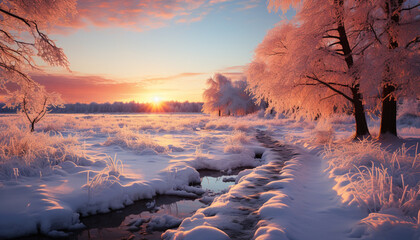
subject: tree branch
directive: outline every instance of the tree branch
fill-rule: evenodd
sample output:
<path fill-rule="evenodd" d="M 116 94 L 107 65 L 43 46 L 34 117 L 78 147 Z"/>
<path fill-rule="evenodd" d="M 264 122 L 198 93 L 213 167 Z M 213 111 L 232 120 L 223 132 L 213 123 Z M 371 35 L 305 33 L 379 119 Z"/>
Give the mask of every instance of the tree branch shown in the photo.
<path fill-rule="evenodd" d="M 45 115 L 47 111 L 46 110 L 47 106 L 46 108 L 48 97 L 45 97 L 42 108 L 42 110 L 40 111 L 35 119 L 35 123 L 39 122 Z"/>
<path fill-rule="evenodd" d="M 331 35 L 330 36 L 329 34 L 322 37 L 323 38 L 331 38 L 340 39 L 340 37 Z"/>
<path fill-rule="evenodd" d="M 26 103 L 27 105 L 26 100 L 26 94 L 23 98 L 23 102 L 22 109 L 26 116 L 29 122 L 32 123 L 32 121 L 29 116 L 28 112 L 26 108 Z"/>
<path fill-rule="evenodd" d="M 420 2 L 419 4 L 417 4 L 411 7 L 406 8 L 402 8 L 401 11 L 404 11 L 411 10 L 420 6 Z"/>
<path fill-rule="evenodd" d="M 336 93 L 334 94 L 333 94 L 327 97 L 320 99 L 320 101 L 322 101 L 337 95 L 338 95 L 340 94 Z"/>
<path fill-rule="evenodd" d="M 335 88 L 330 84 L 327 82 L 321 80 L 314 75 L 315 76 L 311 76 L 307 75 L 305 77 L 313 80 L 320 83 L 321 84 L 325 86 L 338 94 L 342 96 L 351 102 L 354 100 L 347 95 L 341 91 Z"/>
<path fill-rule="evenodd" d="M 338 44 L 342 44 L 341 43 L 339 40 L 338 42 L 334 42 L 334 43 L 328 45 L 328 47 L 331 47 Z"/>
<path fill-rule="evenodd" d="M 21 21 L 27 25 L 29 27 L 31 27 L 30 22 L 30 21 L 26 19 L 12 13 L 8 11 L 1 8 L 0 7 L 0 12 L 6 13 L 5 14 L 15 18 Z"/>
<path fill-rule="evenodd" d="M 9 66 L 1 62 L 0 63 L 0 67 L 2 67 L 6 69 L 7 71 L 11 71 L 18 74 L 20 76 L 28 83 L 33 83 L 32 79 L 30 79 L 27 75 L 22 72 L 18 70 L 13 66 Z"/>
<path fill-rule="evenodd" d="M 376 40 L 381 44 L 382 44 L 382 43 L 377 34 L 372 24 L 370 23 L 369 22 L 369 26 L 374 35 Z"/>
<path fill-rule="evenodd" d="M 411 44 L 414 44 L 420 42 L 420 38 L 418 35 L 416 38 L 407 43 L 405 47 L 406 49 L 410 47 Z"/>

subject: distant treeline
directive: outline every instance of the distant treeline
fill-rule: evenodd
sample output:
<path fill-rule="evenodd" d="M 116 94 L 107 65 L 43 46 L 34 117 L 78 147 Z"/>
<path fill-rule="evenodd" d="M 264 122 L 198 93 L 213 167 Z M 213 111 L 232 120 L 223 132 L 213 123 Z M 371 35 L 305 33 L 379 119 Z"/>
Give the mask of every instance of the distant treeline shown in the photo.
<path fill-rule="evenodd" d="M 97 103 L 93 102 L 88 104 L 84 103 L 64 104 L 64 108 L 60 108 L 56 107 L 51 109 L 51 113 L 141 113 L 164 112 L 201 112 L 203 103 L 197 102 L 182 102 L 172 101 L 162 102 L 158 104 L 150 103 L 138 103 L 133 101 L 131 102 Z M 5 108 L 5 103 L 0 103 L 0 113 L 16 113 L 18 109 L 14 108 Z"/>

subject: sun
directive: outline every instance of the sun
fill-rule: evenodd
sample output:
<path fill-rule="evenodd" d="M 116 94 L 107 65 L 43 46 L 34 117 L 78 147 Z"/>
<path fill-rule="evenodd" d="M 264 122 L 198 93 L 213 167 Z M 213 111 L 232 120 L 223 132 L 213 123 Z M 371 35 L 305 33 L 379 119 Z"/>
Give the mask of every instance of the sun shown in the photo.
<path fill-rule="evenodd" d="M 152 102 L 156 105 L 159 105 L 161 101 L 161 98 L 157 96 L 154 96 L 152 100 L 154 101 Z"/>
<path fill-rule="evenodd" d="M 151 102 L 149 106 L 150 106 L 150 112 L 163 112 L 165 107 L 165 103 L 163 101 L 162 103 L 162 98 L 158 96 L 155 96 L 151 98 Z"/>

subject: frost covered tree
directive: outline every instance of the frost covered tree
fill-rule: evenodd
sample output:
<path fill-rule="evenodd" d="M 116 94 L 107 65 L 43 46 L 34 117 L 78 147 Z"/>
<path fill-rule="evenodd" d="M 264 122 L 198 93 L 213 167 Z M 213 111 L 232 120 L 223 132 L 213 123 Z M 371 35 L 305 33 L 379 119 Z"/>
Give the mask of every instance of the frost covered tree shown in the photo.
<path fill-rule="evenodd" d="M 270 104 L 277 109 L 288 110 L 298 114 L 314 118 L 320 115 L 327 116 L 337 112 L 347 112 L 352 109 L 356 124 L 356 138 L 369 135 L 365 114 L 364 104 L 360 89 L 360 77 L 357 67 L 357 55 L 363 46 L 350 40 L 356 29 L 351 23 L 353 19 L 349 15 L 350 11 L 346 11 L 343 0 L 326 1 L 316 0 L 304 1 L 297 14 L 295 22 L 286 22 L 270 31 L 261 44 L 257 47 L 254 60 L 249 66 L 247 71 L 250 87 L 259 99 L 269 99 Z M 281 6 L 277 1 L 268 6 Z M 291 1 L 285 1 L 286 6 Z M 346 27 L 347 23 L 351 27 Z"/>
<path fill-rule="evenodd" d="M 217 73 L 211 78 L 207 80 L 208 87 L 203 93 L 204 104 L 203 105 L 203 112 L 211 114 L 222 115 L 244 115 L 255 111 L 257 108 L 254 103 L 252 97 L 246 92 L 247 84 L 245 79 L 243 79 L 233 82 L 228 78 L 221 74 Z"/>
<path fill-rule="evenodd" d="M 381 96 L 378 107 L 381 107 L 381 115 L 380 136 L 387 134 L 397 136 L 397 126 L 396 122 L 397 112 L 397 101 L 402 98 L 417 99 L 420 95 L 420 57 L 419 53 L 420 35 L 420 4 L 418 1 L 406 0 L 367 0 L 363 1 L 359 1 L 360 9 L 365 9 L 360 15 L 364 20 L 365 30 L 362 35 L 365 41 L 371 43 L 364 53 L 365 62 L 361 68 L 363 73 L 362 77 L 370 80 L 365 82 L 370 89 L 381 89 L 380 96 Z"/>
<path fill-rule="evenodd" d="M 59 94 L 55 93 L 51 93 L 47 92 L 43 86 L 36 86 L 26 87 L 20 90 L 9 96 L 6 106 L 7 107 L 17 108 L 20 113 L 28 120 L 31 132 L 35 131 L 35 124 L 39 122 L 52 108 L 57 107 L 63 107 L 63 103 L 61 99 Z"/>
<path fill-rule="evenodd" d="M 40 58 L 47 63 L 54 66 L 62 66 L 68 68 L 68 61 L 62 49 L 56 46 L 54 42 L 41 29 L 48 28 L 59 19 L 67 19 L 72 15 L 76 13 L 76 0 L 70 0 L 5 0 L 0 2 L 0 20 L 1 24 L 0 35 L 0 78 L 1 76 L 0 87 L 3 89 L 7 89 L 6 83 L 11 82 L 20 85 L 33 82 L 26 72 L 37 69 L 35 60 L 35 56 Z"/>
<path fill-rule="evenodd" d="M 53 66 L 61 66 L 68 69 L 69 64 L 67 58 L 62 49 L 55 44 L 42 29 L 48 29 L 59 20 L 66 20 L 76 13 L 76 0 L 4 0 L 0 2 L 0 20 L 1 24 L 0 31 L 0 89 L 13 96 L 19 96 L 24 95 L 26 100 L 22 103 L 28 110 L 27 116 L 32 114 L 31 111 L 35 109 L 39 109 L 39 105 L 46 107 L 51 100 L 56 98 L 55 94 L 48 96 L 47 92 L 38 84 L 32 80 L 28 74 L 31 71 L 38 70 L 37 63 L 37 58 Z M 42 110 L 41 116 L 45 115 L 46 111 Z M 32 95 L 34 94 L 41 94 L 40 96 Z"/>
<path fill-rule="evenodd" d="M 341 0 L 306 0 L 302 1 L 270 0 L 269 8 L 288 8 L 291 4 L 298 8 L 296 19 L 277 27 L 268 33 L 266 37 L 256 50 L 256 55 L 248 70 L 250 84 L 259 99 L 268 98 L 271 104 L 280 109 L 290 110 L 313 117 L 320 115 L 327 116 L 335 112 L 348 112 L 350 106 L 355 116 L 356 128 L 356 138 L 369 134 L 365 114 L 365 107 L 375 108 L 379 105 L 374 101 L 381 93 L 385 108 L 395 113 L 386 103 L 392 101 L 395 91 L 391 94 L 385 90 L 393 89 L 392 85 L 398 85 L 402 96 L 414 96 L 419 87 L 418 78 L 418 32 L 420 28 L 412 27 L 418 23 L 418 5 L 411 5 L 406 1 L 399 0 L 396 9 L 407 12 L 406 20 L 397 31 L 395 22 L 385 9 L 398 1 L 390 0 L 367 0 L 363 1 Z M 396 33 L 406 38 L 404 50 L 391 50 L 390 43 Z M 384 124 L 391 118 L 385 109 L 381 119 Z"/>

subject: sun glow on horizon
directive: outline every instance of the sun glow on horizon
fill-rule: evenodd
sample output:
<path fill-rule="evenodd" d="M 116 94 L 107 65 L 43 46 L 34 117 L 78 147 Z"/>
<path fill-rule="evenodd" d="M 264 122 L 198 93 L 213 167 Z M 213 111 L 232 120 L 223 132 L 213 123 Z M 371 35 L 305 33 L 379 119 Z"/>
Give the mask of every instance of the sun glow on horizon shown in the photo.
<path fill-rule="evenodd" d="M 154 112 L 160 112 L 164 111 L 164 102 L 163 102 L 161 97 L 154 95 L 151 99 L 151 111 Z"/>
<path fill-rule="evenodd" d="M 159 105 L 161 103 L 162 99 L 158 96 L 154 96 L 152 100 L 152 101 L 155 105 Z"/>

